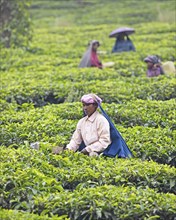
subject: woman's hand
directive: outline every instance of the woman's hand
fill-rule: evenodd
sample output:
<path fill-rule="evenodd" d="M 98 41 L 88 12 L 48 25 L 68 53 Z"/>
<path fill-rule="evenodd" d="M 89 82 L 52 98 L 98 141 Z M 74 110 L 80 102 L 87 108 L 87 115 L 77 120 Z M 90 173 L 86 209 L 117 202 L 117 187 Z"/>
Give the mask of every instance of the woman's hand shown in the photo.
<path fill-rule="evenodd" d="M 85 148 L 80 152 L 86 155 L 89 155 L 89 153 Z"/>

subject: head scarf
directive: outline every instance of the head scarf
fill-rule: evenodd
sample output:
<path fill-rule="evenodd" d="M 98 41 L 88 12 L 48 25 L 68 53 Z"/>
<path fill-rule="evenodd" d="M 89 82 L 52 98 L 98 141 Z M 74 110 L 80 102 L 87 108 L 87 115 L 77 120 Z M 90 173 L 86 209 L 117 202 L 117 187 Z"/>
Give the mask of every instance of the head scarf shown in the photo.
<path fill-rule="evenodd" d="M 144 60 L 144 62 L 150 62 L 154 64 L 160 63 L 160 61 L 158 57 L 153 55 L 149 55 L 151 56 L 147 56 Z"/>
<path fill-rule="evenodd" d="M 85 94 L 87 95 L 83 95 L 81 99 L 81 102 L 88 103 L 86 104 L 91 104 L 96 103 L 100 105 L 102 103 L 102 99 L 96 95 L 94 94 Z"/>
<path fill-rule="evenodd" d="M 92 40 L 89 44 L 87 49 L 81 60 L 80 65 L 79 63 L 79 67 L 83 68 L 84 67 L 90 67 L 91 65 L 91 56 L 92 48 L 93 44 L 98 43 L 99 47 L 100 45 L 99 41 L 95 40 Z"/>

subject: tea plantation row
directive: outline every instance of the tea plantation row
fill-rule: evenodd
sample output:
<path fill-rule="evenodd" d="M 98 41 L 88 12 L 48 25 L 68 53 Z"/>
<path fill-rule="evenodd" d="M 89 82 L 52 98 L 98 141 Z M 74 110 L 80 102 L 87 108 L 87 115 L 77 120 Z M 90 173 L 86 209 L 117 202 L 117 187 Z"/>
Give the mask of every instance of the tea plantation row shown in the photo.
<path fill-rule="evenodd" d="M 158 78 L 154 79 L 138 78 L 130 78 L 116 77 L 116 79 L 111 79 L 101 80 L 101 71 L 99 80 L 91 79 L 85 77 L 84 83 L 80 82 L 74 82 L 70 79 L 62 80 L 59 81 L 56 79 L 48 79 L 48 77 L 44 77 L 44 79 L 34 79 L 30 76 L 29 80 L 25 78 L 24 74 L 21 80 L 17 79 L 11 80 L 11 83 L 7 86 L 2 87 L 1 99 L 10 102 L 15 102 L 21 104 L 26 102 L 30 103 L 33 102 L 37 106 L 41 106 L 45 105 L 49 103 L 61 103 L 65 101 L 73 102 L 79 100 L 80 96 L 91 91 L 98 94 L 103 98 L 104 102 L 110 103 L 112 102 L 119 103 L 131 100 L 141 99 L 146 100 L 148 99 L 153 100 L 166 100 L 176 98 L 176 83 L 174 78 L 166 77 L 165 76 Z M 108 70 L 102 73 L 107 75 L 108 79 Z M 94 72 L 91 72 L 93 79 L 94 77 Z M 83 71 L 78 73 L 83 76 Z M 97 75 L 98 74 L 101 70 L 97 71 Z M 74 80 L 74 76 L 72 75 L 72 76 Z"/>
<path fill-rule="evenodd" d="M 154 162 L 144 162 L 134 159 L 130 160 L 105 158 L 104 157 L 96 158 L 90 158 L 78 153 L 65 152 L 61 155 L 54 155 L 46 151 L 43 145 L 40 151 L 32 150 L 26 147 L 16 150 L 8 148 L 1 149 L 1 157 L 4 161 L 2 164 L 1 174 L 2 178 L 0 183 L 2 188 L 1 205 L 4 208 L 22 210 L 44 215 L 67 215 L 72 219 L 113 219 L 118 216 L 118 219 L 138 219 L 154 215 L 156 219 L 173 219 L 176 210 L 175 207 L 176 198 L 172 193 L 176 192 L 175 183 L 175 168 L 171 168 L 166 165 L 158 165 Z M 172 192 L 169 194 L 163 194 L 163 192 Z M 155 191 L 148 188 L 155 188 Z"/>
<path fill-rule="evenodd" d="M 174 112 L 175 112 L 175 100 L 161 101 L 147 101 L 137 100 L 126 104 L 103 104 L 104 109 L 109 115 L 115 123 L 117 127 L 122 134 L 135 157 L 146 159 L 152 159 L 157 162 L 170 164 L 175 166 L 176 151 L 174 142 L 175 140 L 175 127 L 176 125 Z M 65 103 L 58 105 L 49 105 L 42 108 L 36 108 L 32 105 L 24 104 L 21 106 L 14 104 L 7 105 L 1 120 L 1 136 L 0 141 L 1 145 L 12 146 L 17 148 L 26 143 L 37 142 L 35 141 L 51 143 L 51 146 L 65 146 L 69 141 L 73 132 L 75 129 L 78 119 L 82 117 L 82 108 L 80 103 Z"/>
<path fill-rule="evenodd" d="M 176 163 L 175 130 L 176 126 L 175 109 L 176 87 L 175 75 L 172 73 L 153 78 L 146 78 L 146 64 L 143 60 L 148 54 L 158 54 L 163 62 L 170 60 L 176 64 L 175 43 L 175 17 L 174 0 L 164 1 L 153 0 L 129 1 L 99 0 L 89 1 L 77 0 L 73 1 L 35 0 L 31 8 L 34 23 L 33 28 L 33 38 L 28 48 L 11 48 L 1 50 L 0 69 L 1 78 L 0 111 L 1 116 L 0 125 L 0 219 L 5 220 L 119 220 L 149 220 L 153 219 L 172 220 L 176 219 Z M 105 157 L 88 157 L 80 153 L 64 152 L 59 155 L 52 154 L 52 148 L 56 146 L 64 147 L 69 141 L 78 121 L 82 116 L 82 106 L 79 100 L 83 94 L 92 92 L 97 94 L 104 100 L 102 105 L 124 138 L 132 152 L 134 157 L 130 159 L 109 158 Z M 111 50 L 115 40 L 108 37 L 109 33 L 119 26 L 133 26 L 137 32 L 130 36 L 136 48 L 136 52 L 112 54 Z M 103 63 L 111 61 L 115 63 L 113 67 L 100 70 L 96 68 L 89 68 L 79 69 L 78 65 L 88 43 L 92 39 L 100 40 L 99 57 Z M 35 150 L 30 147 L 31 142 L 39 141 L 40 146 L 39 150 Z"/>
<path fill-rule="evenodd" d="M 114 159 L 103 157 L 92 159 L 93 158 L 88 158 L 78 153 L 75 154 L 71 152 L 64 152 L 60 155 L 53 155 L 43 143 L 41 147 L 40 151 L 31 150 L 29 146 L 25 146 L 16 150 L 8 148 L 2 147 L 1 159 L 6 160 L 2 164 L 2 172 L 3 176 L 1 185 L 5 191 L 18 190 L 13 187 L 22 186 L 33 185 L 34 190 L 37 186 L 37 190 L 46 192 L 55 190 L 70 189 L 72 190 L 79 185 L 84 185 L 84 187 L 95 184 L 102 185 L 106 184 L 121 185 L 125 185 L 148 186 L 155 189 L 160 192 L 176 192 L 175 177 L 175 168 L 167 165 L 160 165 L 152 161 L 143 161 L 139 159 L 124 160 L 122 159 Z M 32 178 L 39 178 L 36 185 L 36 181 L 32 185 Z M 40 178 L 45 179 L 46 183 L 43 187 Z M 54 187 L 49 188 L 51 183 Z"/>

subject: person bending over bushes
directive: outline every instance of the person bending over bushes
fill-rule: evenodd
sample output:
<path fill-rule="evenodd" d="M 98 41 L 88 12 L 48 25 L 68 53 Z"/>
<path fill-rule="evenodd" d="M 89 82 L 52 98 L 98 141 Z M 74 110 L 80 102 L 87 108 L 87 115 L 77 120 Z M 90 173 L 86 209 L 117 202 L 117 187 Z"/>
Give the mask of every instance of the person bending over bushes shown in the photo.
<path fill-rule="evenodd" d="M 97 50 L 100 45 L 99 41 L 95 40 L 94 40 L 90 42 L 86 51 L 82 58 L 80 63 L 79 66 L 80 68 L 89 67 L 96 67 L 100 69 L 102 69 L 104 67 L 110 67 L 114 65 L 114 62 L 108 62 L 104 64 L 103 65 L 101 61 L 100 61 L 98 57 Z"/>
<path fill-rule="evenodd" d="M 151 55 L 147 57 L 144 60 L 145 63 L 146 61 L 147 65 L 147 76 L 149 77 L 153 77 L 164 74 L 164 71 L 161 65 L 160 61 L 157 56 Z"/>
<path fill-rule="evenodd" d="M 147 64 L 148 67 L 147 74 L 148 77 L 152 77 L 164 74 L 169 75 L 176 74 L 176 69 L 174 63 L 171 61 L 167 61 L 163 63 L 162 64 L 160 60 L 157 56 L 151 55 L 147 57 L 144 60 Z"/>

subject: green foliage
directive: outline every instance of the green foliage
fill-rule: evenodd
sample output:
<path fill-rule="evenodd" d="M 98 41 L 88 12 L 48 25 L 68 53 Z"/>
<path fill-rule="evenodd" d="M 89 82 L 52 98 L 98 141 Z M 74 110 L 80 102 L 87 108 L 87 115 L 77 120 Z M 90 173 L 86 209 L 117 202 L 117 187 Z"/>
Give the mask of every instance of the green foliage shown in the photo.
<path fill-rule="evenodd" d="M 30 28 L 30 24 L 31 24 L 29 12 L 28 10 L 31 3 L 31 0 L 15 0 L 11 1 L 5 0 L 1 0 L 0 5 L 1 20 L 0 23 L 0 46 L 3 47 L 14 47 L 27 46 L 28 43 L 31 37 Z"/>
<path fill-rule="evenodd" d="M 176 121 L 175 117 L 173 113 L 175 112 L 175 100 L 173 99 L 166 101 L 154 101 L 146 100 L 148 101 L 139 100 L 139 99 L 135 101 L 130 101 L 126 103 L 117 105 L 118 104 L 110 104 L 105 107 L 105 109 L 111 117 L 116 123 L 121 124 L 127 127 L 138 125 L 148 127 L 156 127 L 154 128 L 161 127 L 166 127 L 171 129 L 174 130 L 176 125 Z"/>
<path fill-rule="evenodd" d="M 86 211 L 87 215 L 92 219 L 98 218 L 93 210 L 101 208 L 101 216 L 105 215 L 106 211 L 109 213 L 104 219 L 112 218 L 111 211 L 113 215 L 120 218 L 129 218 L 133 219 L 136 214 L 138 219 L 140 216 L 147 217 L 156 214 L 162 219 L 169 217 L 170 220 L 174 216 L 175 202 L 175 197 L 172 193 L 176 193 L 175 174 L 176 169 L 165 165 L 160 165 L 154 162 L 150 162 L 133 159 L 127 160 L 115 158 L 115 159 L 101 157 L 97 158 L 90 158 L 78 153 L 65 152 L 61 155 L 54 155 L 46 151 L 45 147 L 43 144 L 40 151 L 33 150 L 25 147 L 17 150 L 3 147 L 1 149 L 1 171 L 1 207 L 11 209 L 17 209 L 44 215 L 67 215 L 72 219 L 82 219 L 82 212 Z M 148 188 L 149 187 L 155 189 L 155 191 Z M 127 206 L 127 210 L 124 208 Z"/>
<path fill-rule="evenodd" d="M 79 101 L 80 97 L 85 93 L 93 92 L 99 94 L 103 98 L 104 102 L 111 103 L 111 102 L 120 103 L 126 101 L 139 99 L 148 100 L 166 100 L 176 98 L 176 83 L 174 78 L 163 76 L 153 79 L 147 79 L 143 77 L 137 78 L 128 78 L 119 76 L 118 73 L 106 70 L 93 70 L 90 72 L 87 70 L 77 70 L 73 69 L 71 73 L 64 70 L 59 75 L 56 71 L 47 73 L 36 72 L 22 73 L 19 70 L 19 73 L 5 72 L 1 75 L 3 76 L 1 97 L 9 102 L 15 102 L 19 104 L 28 103 L 33 103 L 37 107 L 43 106 L 49 103 L 57 104 L 66 101 L 70 102 Z M 9 83 L 12 74 L 14 79 Z"/>
<path fill-rule="evenodd" d="M 9 1 L 9 7 L 13 7 L 14 16 L 3 27 L 11 31 L 11 48 L 3 48 L 1 52 L 0 69 L 1 79 L 0 112 L 1 116 L 0 125 L 0 219 L 5 220 L 43 219 L 72 220 L 109 220 L 121 219 L 132 220 L 163 219 L 174 220 L 176 211 L 175 207 L 176 201 L 176 151 L 175 142 L 176 132 L 175 109 L 176 87 L 175 75 L 171 74 L 150 78 L 146 77 L 146 63 L 142 61 L 148 54 L 157 54 L 163 62 L 170 60 L 176 63 L 175 44 L 175 17 L 174 0 L 167 1 L 155 0 L 128 1 L 100 0 L 93 1 L 77 0 L 73 1 L 39 0 L 34 1 L 30 9 L 34 25 L 33 38 L 26 50 L 15 46 L 27 45 L 30 20 L 28 20 L 28 1 Z M 69 141 L 78 121 L 82 116 L 82 107 L 80 101 L 82 95 L 93 91 L 103 99 L 102 105 L 127 143 L 134 156 L 131 160 L 126 159 L 101 157 L 88 157 L 79 153 L 63 151 L 59 156 L 52 153 L 52 148 L 56 146 L 65 146 Z M 120 26 L 132 26 L 137 31 L 130 37 L 136 46 L 137 52 L 111 54 L 111 50 L 115 39 L 107 37 L 111 31 Z M 94 68 L 87 68 L 79 69 L 78 65 L 88 43 L 92 39 L 100 40 L 99 56 L 102 63 L 112 61 L 116 64 L 111 68 L 105 68 L 101 70 Z M 39 140 L 39 150 L 31 149 L 30 144 Z"/>
<path fill-rule="evenodd" d="M 40 213 L 45 209 L 44 213 L 51 213 L 57 215 L 65 214 L 69 212 L 69 217 L 72 219 L 86 219 L 84 220 L 91 219 L 109 219 L 107 220 L 114 219 L 143 219 L 148 217 L 152 217 L 156 219 L 170 219 L 174 218 L 176 209 L 175 208 L 175 203 L 176 201 L 174 195 L 164 194 L 159 194 L 152 190 L 148 189 L 137 189 L 133 187 L 117 187 L 104 185 L 100 187 L 86 189 L 76 190 L 72 193 L 69 194 L 66 192 L 62 194 L 56 194 L 49 197 L 39 197 L 36 201 L 34 211 Z"/>
<path fill-rule="evenodd" d="M 32 12 L 35 19 L 41 21 L 42 17 L 42 24 L 45 25 L 49 23 L 55 22 L 59 25 L 67 26 L 76 24 L 77 25 L 88 25 L 92 24 L 96 26 L 100 25 L 105 23 L 109 25 L 114 24 L 114 25 L 121 24 L 126 24 L 131 25 L 143 23 L 141 24 L 149 23 L 155 21 L 175 23 L 174 10 L 174 0 L 165 1 L 157 0 L 149 0 L 147 3 L 145 0 L 137 1 L 118 1 L 110 0 L 107 5 L 107 0 L 99 0 L 93 1 L 81 0 L 69 1 L 62 1 L 48 0 L 42 1 L 36 0 L 38 1 L 33 2 L 32 8 L 33 8 Z M 56 18 L 59 13 L 60 17 Z M 169 17 L 168 12 L 171 16 Z"/>
<path fill-rule="evenodd" d="M 3 220 L 69 220 L 65 214 L 65 216 L 55 217 L 57 216 L 50 217 L 45 216 L 47 215 L 40 216 L 36 214 L 31 214 L 29 213 L 16 210 L 10 210 L 0 209 L 0 218 Z"/>
<path fill-rule="evenodd" d="M 121 104 L 103 104 L 103 108 L 107 112 L 126 141 L 129 147 L 132 151 L 135 157 L 146 159 L 151 159 L 158 162 L 175 165 L 175 158 L 176 154 L 175 145 L 175 125 L 176 127 L 175 118 L 173 112 L 175 112 L 175 100 L 161 101 L 147 101 L 138 100 Z M 11 145 L 17 148 L 26 143 L 38 141 L 46 143 L 48 142 L 53 146 L 59 145 L 60 146 L 65 146 L 69 141 L 73 132 L 75 129 L 77 121 L 82 117 L 82 108 L 80 103 L 65 103 L 57 105 L 49 105 L 42 108 L 34 108 L 33 104 L 13 105 L 8 107 L 1 118 L 1 134 L 0 143 L 7 146 Z"/>

